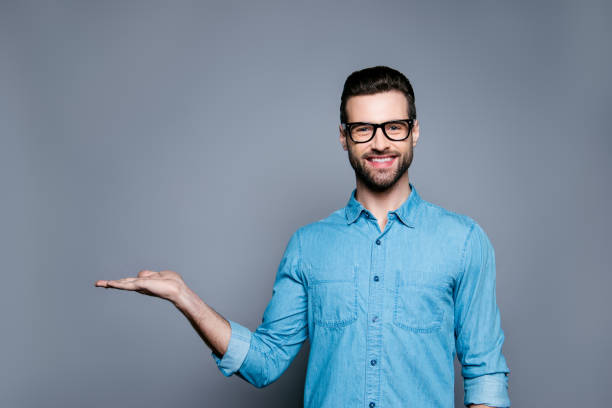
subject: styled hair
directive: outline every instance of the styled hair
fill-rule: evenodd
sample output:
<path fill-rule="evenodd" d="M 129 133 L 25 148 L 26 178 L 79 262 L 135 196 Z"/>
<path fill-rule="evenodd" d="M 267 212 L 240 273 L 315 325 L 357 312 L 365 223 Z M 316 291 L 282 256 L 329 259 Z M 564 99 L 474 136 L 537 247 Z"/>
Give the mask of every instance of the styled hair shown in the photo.
<path fill-rule="evenodd" d="M 408 102 L 408 106 L 409 110 L 408 114 L 410 119 L 416 119 L 416 112 L 414 92 L 411 84 L 407 78 L 400 72 L 386 66 L 376 66 L 356 71 L 349 75 L 345 82 L 341 98 L 340 113 L 340 119 L 341 123 L 346 123 L 348 119 L 346 111 L 346 104 L 348 99 L 353 96 L 364 95 L 369 95 L 394 90 L 401 91 L 405 96 Z"/>

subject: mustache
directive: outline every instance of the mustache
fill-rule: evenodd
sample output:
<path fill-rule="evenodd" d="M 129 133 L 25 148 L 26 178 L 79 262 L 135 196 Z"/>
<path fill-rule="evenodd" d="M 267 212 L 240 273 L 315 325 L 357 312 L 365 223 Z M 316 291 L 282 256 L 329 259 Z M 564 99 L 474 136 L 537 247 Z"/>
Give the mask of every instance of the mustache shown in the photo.
<path fill-rule="evenodd" d="M 395 157 L 400 156 L 400 152 L 388 151 L 380 151 L 372 150 L 368 152 L 363 154 L 360 158 L 367 159 L 374 157 L 387 156 L 391 156 Z"/>

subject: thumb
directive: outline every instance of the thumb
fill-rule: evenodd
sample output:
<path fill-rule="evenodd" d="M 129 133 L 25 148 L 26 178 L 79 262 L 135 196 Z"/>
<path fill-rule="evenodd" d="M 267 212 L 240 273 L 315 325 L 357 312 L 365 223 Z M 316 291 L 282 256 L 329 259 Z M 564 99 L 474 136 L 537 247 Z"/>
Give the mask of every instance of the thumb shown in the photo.
<path fill-rule="evenodd" d="M 150 277 L 157 274 L 157 272 L 149 270 L 141 270 L 138 274 L 138 276 L 139 278 Z"/>

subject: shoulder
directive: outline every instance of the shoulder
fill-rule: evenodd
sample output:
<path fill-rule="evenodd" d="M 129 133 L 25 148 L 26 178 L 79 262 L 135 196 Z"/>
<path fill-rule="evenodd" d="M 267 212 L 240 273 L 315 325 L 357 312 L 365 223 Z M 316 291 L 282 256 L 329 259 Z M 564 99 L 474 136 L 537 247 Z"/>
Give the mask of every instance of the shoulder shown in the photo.
<path fill-rule="evenodd" d="M 437 237 L 437 239 L 443 239 L 445 245 L 452 245 L 456 250 L 460 260 L 460 265 L 465 265 L 466 262 L 472 263 L 473 262 L 479 263 L 485 260 L 486 257 L 494 257 L 494 250 L 490 240 L 482 227 L 475 219 L 470 216 L 450 210 L 429 202 L 423 201 L 422 209 L 423 213 L 422 222 L 428 230 L 432 231 Z M 466 269 L 462 268 L 460 274 Z"/>
<path fill-rule="evenodd" d="M 301 226 L 296 232 L 303 240 L 311 240 L 324 235 L 329 235 L 330 233 L 337 232 L 344 230 L 347 226 L 345 211 L 345 206 L 332 212 L 331 214 L 324 218 Z"/>
<path fill-rule="evenodd" d="M 461 243 L 464 258 L 466 256 L 466 252 L 475 251 L 479 252 L 483 251 L 488 251 L 493 252 L 493 246 L 487 234 L 481 225 L 473 218 L 465 214 L 454 212 L 432 203 L 427 202 L 424 206 L 431 214 L 431 219 L 437 219 L 440 226 L 449 234 L 457 237 L 457 243 Z"/>
<path fill-rule="evenodd" d="M 426 228 L 438 231 L 444 231 L 444 234 L 456 236 L 464 241 L 471 235 L 474 230 L 478 230 L 482 231 L 482 229 L 475 219 L 468 215 L 451 210 L 434 203 L 421 199 L 419 207 L 419 222 Z"/>

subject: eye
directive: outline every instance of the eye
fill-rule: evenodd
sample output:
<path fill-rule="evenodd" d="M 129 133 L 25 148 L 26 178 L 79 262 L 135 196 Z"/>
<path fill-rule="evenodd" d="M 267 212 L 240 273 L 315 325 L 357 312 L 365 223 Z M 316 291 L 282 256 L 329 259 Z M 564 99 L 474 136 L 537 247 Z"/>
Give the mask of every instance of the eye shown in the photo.
<path fill-rule="evenodd" d="M 352 132 L 361 133 L 368 133 L 372 131 L 372 126 L 363 124 L 365 125 L 356 125 L 352 128 Z"/>
<path fill-rule="evenodd" d="M 395 122 L 391 123 L 387 123 L 385 127 L 386 131 L 393 133 L 404 132 L 408 130 L 408 126 L 405 123 L 401 122 Z"/>

